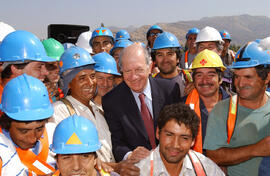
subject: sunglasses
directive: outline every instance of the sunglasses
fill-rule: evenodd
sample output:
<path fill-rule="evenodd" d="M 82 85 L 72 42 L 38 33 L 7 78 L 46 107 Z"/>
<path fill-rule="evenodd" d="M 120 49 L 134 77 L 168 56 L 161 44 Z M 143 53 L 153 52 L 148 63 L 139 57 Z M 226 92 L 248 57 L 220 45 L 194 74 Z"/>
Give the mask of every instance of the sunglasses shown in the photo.
<path fill-rule="evenodd" d="M 157 36 L 162 33 L 159 33 L 161 32 L 157 33 L 151 33 L 148 35 L 152 37 L 153 36 Z"/>

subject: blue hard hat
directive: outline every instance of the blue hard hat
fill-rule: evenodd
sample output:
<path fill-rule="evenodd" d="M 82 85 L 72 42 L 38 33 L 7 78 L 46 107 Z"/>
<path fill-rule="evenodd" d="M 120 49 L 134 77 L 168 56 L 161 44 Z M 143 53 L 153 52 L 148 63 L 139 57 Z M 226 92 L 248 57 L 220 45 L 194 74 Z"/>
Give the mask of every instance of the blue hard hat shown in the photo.
<path fill-rule="evenodd" d="M 158 25 L 154 25 L 150 27 L 147 32 L 147 39 L 149 35 L 151 31 L 151 30 L 155 30 L 156 29 L 161 31 L 161 33 L 163 33 L 163 29 L 159 26 Z"/>
<path fill-rule="evenodd" d="M 3 90 L 2 98 L 0 108 L 1 106 L 1 111 L 8 115 L 12 119 L 20 121 L 34 121 L 39 120 L 46 119 L 52 116 L 54 112 L 54 110 L 49 98 L 47 89 L 43 83 L 39 79 L 23 74 L 9 81 L 6 85 Z"/>
<path fill-rule="evenodd" d="M 67 70 L 74 68 L 83 66 L 93 64 L 95 64 L 95 61 L 94 61 L 89 53 L 89 52 L 82 48 L 75 46 L 73 46 L 65 51 L 62 55 L 60 59 L 60 64 L 59 62 L 60 70 L 60 74 L 61 74 Z"/>
<path fill-rule="evenodd" d="M 225 31 L 227 30 L 223 30 L 219 32 L 221 33 L 220 34 L 222 38 L 222 39 L 226 39 L 231 40 L 231 36 L 230 36 L 229 32 Z"/>
<path fill-rule="evenodd" d="M 130 36 L 128 32 L 125 30 L 121 30 L 117 32 L 115 38 L 116 41 L 125 39 L 126 40 L 130 40 Z"/>
<path fill-rule="evenodd" d="M 259 65 L 270 65 L 270 50 L 261 48 L 257 42 L 249 42 L 249 43 L 240 48 L 236 54 L 235 59 L 231 66 L 227 67 L 230 68 L 234 68 L 232 69 L 239 68 L 246 68 L 255 67 Z"/>
<path fill-rule="evenodd" d="M 112 33 L 108 28 L 104 27 L 101 27 L 96 29 L 92 32 L 92 36 L 90 40 L 90 45 L 93 46 L 93 39 L 100 36 L 110 37 L 112 40 L 114 44 L 115 40 Z"/>
<path fill-rule="evenodd" d="M 188 36 L 191 34 L 197 34 L 201 31 L 199 29 L 194 27 L 194 28 L 189 29 L 189 30 L 186 35 L 186 39 L 188 39 Z"/>
<path fill-rule="evenodd" d="M 120 48 L 124 48 L 134 43 L 129 40 L 120 40 L 116 42 L 113 47 L 110 51 L 111 56 L 112 55 L 115 49 Z"/>
<path fill-rule="evenodd" d="M 73 115 L 61 121 L 57 126 L 54 132 L 53 139 L 53 141 L 50 147 L 50 148 L 54 153 L 59 154 L 70 154 L 87 153 L 94 152 L 100 149 L 101 147 L 101 143 L 99 142 L 98 133 L 95 126 L 94 125 L 90 120 L 86 118 L 81 116 Z"/>
<path fill-rule="evenodd" d="M 33 61 L 50 62 L 54 62 L 58 60 L 48 57 L 44 48 L 41 41 L 33 34 L 27 31 L 19 30 L 11 33 L 6 36 L 3 40 L 0 46 L 0 61 L 3 62 L 23 62 L 28 60 Z"/>
<path fill-rule="evenodd" d="M 96 63 L 94 67 L 95 71 L 100 72 L 116 75 L 121 75 L 119 72 L 118 74 L 116 62 L 114 58 L 109 54 L 105 52 L 103 52 L 98 54 L 97 54 L 93 56 L 93 58 Z"/>
<path fill-rule="evenodd" d="M 256 39 L 255 42 L 260 43 L 261 39 Z"/>
<path fill-rule="evenodd" d="M 181 45 L 180 45 L 178 40 L 175 35 L 169 32 L 163 32 L 162 34 L 158 35 L 154 42 L 153 47 L 152 49 L 155 50 L 164 48 L 181 47 Z"/>
<path fill-rule="evenodd" d="M 66 50 L 72 47 L 72 46 L 76 46 L 72 43 L 64 43 L 62 44 L 64 48 L 64 50 Z"/>

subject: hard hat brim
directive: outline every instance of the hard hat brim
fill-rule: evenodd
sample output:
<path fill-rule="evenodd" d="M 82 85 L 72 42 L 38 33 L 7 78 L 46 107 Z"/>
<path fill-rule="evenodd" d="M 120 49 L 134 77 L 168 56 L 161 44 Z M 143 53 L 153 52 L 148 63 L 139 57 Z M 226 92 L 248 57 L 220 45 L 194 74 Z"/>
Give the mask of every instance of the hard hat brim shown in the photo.
<path fill-rule="evenodd" d="M 41 109 L 31 110 L 27 111 L 13 112 L 15 113 L 7 112 L 4 111 L 4 113 L 5 113 L 12 119 L 19 121 L 34 121 L 46 119 L 50 118 L 53 115 L 54 111 L 53 106 L 51 105 L 49 105 L 49 107 L 45 109 L 47 110 Z"/>

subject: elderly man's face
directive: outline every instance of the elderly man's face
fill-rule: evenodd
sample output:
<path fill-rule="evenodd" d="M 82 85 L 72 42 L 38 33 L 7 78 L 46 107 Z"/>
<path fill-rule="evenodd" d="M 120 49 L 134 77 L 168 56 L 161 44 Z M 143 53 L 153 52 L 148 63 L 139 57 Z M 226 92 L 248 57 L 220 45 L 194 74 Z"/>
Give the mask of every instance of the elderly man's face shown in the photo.
<path fill-rule="evenodd" d="M 122 56 L 122 68 L 124 81 L 125 81 L 129 88 L 135 92 L 140 93 L 144 90 L 147 84 L 148 77 L 150 73 L 150 65 L 147 65 L 146 61 L 145 54 L 142 47 L 137 44 L 134 44 L 126 48 Z"/>

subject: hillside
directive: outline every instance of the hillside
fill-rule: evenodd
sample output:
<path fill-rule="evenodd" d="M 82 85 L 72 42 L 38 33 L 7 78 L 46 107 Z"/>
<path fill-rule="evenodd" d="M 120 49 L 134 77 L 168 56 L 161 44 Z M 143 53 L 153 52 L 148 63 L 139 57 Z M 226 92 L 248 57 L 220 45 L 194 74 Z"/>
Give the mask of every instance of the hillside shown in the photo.
<path fill-rule="evenodd" d="M 237 45 L 241 45 L 249 41 L 270 36 L 270 18 L 263 16 L 240 15 L 238 16 L 228 16 L 206 17 L 199 20 L 187 21 L 180 21 L 173 23 L 158 23 L 159 27 L 160 26 L 166 31 L 174 33 L 180 41 L 181 44 L 184 44 L 185 40 L 185 35 L 188 30 L 193 27 L 196 27 L 200 29 L 204 28 L 206 26 L 210 26 L 215 28 L 219 30 L 224 30 L 222 29 L 228 30 L 232 37 L 232 43 Z M 145 25 L 138 28 L 133 26 L 125 28 L 130 34 L 132 39 L 145 42 L 146 41 L 145 36 L 148 29 L 151 25 Z M 120 29 L 116 27 L 110 27 L 114 33 Z"/>

